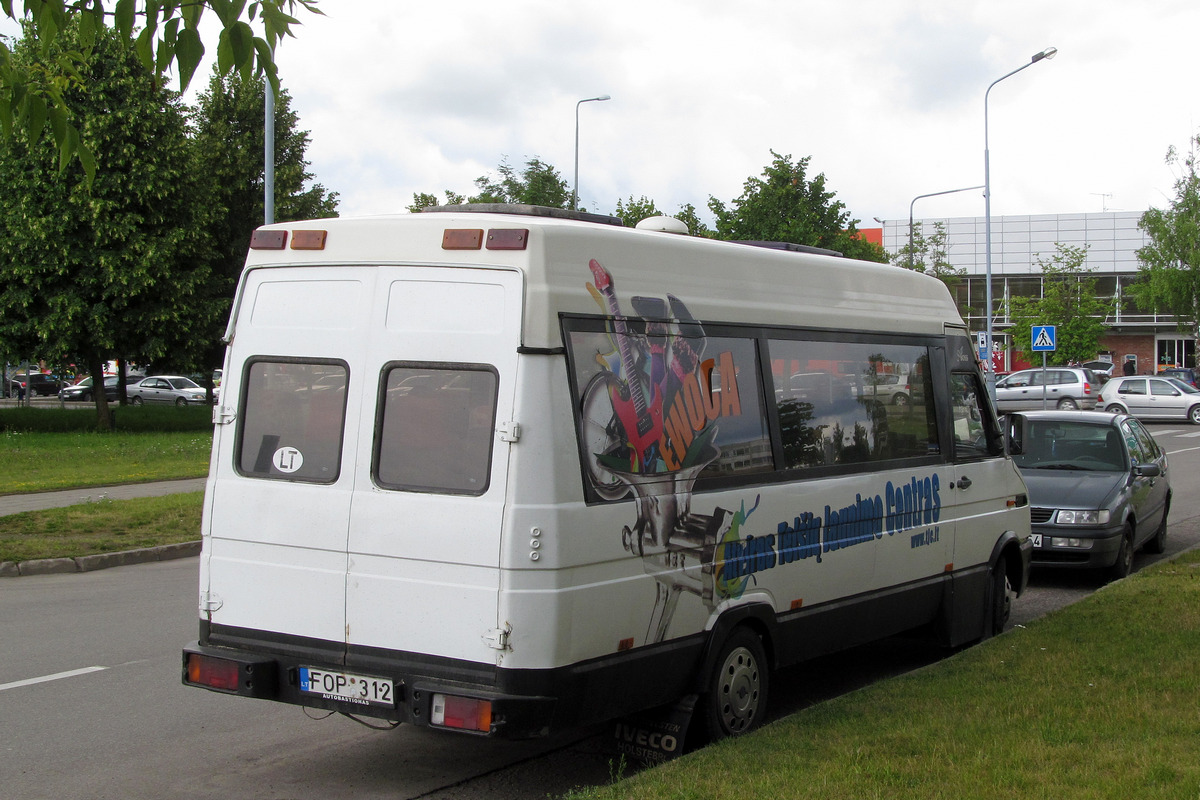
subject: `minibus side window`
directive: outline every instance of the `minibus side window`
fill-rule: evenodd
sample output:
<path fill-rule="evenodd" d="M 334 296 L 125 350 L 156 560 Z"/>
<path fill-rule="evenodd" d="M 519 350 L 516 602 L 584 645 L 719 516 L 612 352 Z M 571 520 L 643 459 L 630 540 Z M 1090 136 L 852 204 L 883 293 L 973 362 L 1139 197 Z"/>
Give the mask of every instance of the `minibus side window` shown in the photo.
<path fill-rule="evenodd" d="M 373 477 L 381 488 L 405 491 L 479 495 L 488 489 L 498 381 L 496 373 L 487 367 L 408 364 L 386 366 L 383 374 L 374 461 Z"/>
<path fill-rule="evenodd" d="M 580 454 L 586 469 L 589 490 L 603 500 L 618 500 L 636 492 L 647 495 L 676 492 L 682 481 L 708 481 L 774 471 L 774 464 L 761 390 L 757 344 L 753 338 L 707 335 L 697 323 L 669 327 L 657 322 L 648 324 L 624 319 L 622 329 L 569 330 L 567 334 L 579 420 Z M 598 321 L 573 321 L 581 327 Z"/>
<path fill-rule="evenodd" d="M 975 374 L 965 373 L 952 373 L 951 378 L 952 404 L 952 425 L 956 460 L 984 457 L 994 454 L 988 442 L 999 439 L 984 401 L 985 392 Z"/>
<path fill-rule="evenodd" d="M 929 365 L 929 351 L 925 346 L 887 343 L 771 339 L 768 343 L 774 393 L 785 468 L 812 468 L 926 456 L 940 452 Z"/>
<path fill-rule="evenodd" d="M 310 363 L 294 361 L 253 360 L 247 365 L 243 385 L 244 397 L 237 456 L 238 471 L 245 475 L 268 479 L 333 483 L 339 476 L 345 412 L 348 369 L 344 363 Z"/>

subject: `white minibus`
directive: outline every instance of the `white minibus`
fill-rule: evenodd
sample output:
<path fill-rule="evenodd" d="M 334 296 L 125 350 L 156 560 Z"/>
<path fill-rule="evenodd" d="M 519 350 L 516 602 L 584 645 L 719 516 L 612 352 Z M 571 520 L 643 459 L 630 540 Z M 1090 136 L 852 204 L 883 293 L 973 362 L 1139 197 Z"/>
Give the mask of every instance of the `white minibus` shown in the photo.
<path fill-rule="evenodd" d="M 968 333 L 944 284 L 921 273 L 797 247 L 719 241 L 680 234 L 678 221 L 654 217 L 633 229 L 612 218 L 525 206 L 457 206 L 415 214 L 274 224 L 256 230 L 234 302 L 203 515 L 198 639 L 183 652 L 183 681 L 191 686 L 389 721 L 508 738 L 532 737 L 684 702 L 695 709 L 691 728 L 712 739 L 743 733 L 762 722 L 773 669 L 871 640 L 919 628 L 953 647 L 999 633 L 1028 576 L 1030 549 L 1027 491 L 1005 448 Z"/>

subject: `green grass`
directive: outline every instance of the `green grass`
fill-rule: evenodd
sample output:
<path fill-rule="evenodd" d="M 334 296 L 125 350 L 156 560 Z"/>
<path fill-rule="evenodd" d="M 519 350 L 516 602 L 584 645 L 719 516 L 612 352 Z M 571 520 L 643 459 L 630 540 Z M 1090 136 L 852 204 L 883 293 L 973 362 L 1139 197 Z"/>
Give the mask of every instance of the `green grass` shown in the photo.
<path fill-rule="evenodd" d="M 930 666 L 811 707 L 748 736 L 715 745 L 618 783 L 574 793 L 575 798 L 742 800 L 749 798 L 972 798 L 1004 800 L 1023 798 L 1200 798 L 1200 759 L 1195 758 L 1200 725 L 1200 553 L 1194 551 L 1110 585 L 1085 600 Z"/>
<path fill-rule="evenodd" d="M 82 556 L 199 540 L 203 492 L 195 492 L 156 497 L 116 501 L 105 499 L 99 492 L 93 501 L 72 506 L 0 517 L 0 562 Z"/>
<path fill-rule="evenodd" d="M 106 434 L 94 431 L 95 415 L 90 409 L 25 408 L 0 410 L 0 495 L 206 476 L 212 440 L 211 409 L 206 407 L 169 408 L 116 408 L 117 429 Z"/>

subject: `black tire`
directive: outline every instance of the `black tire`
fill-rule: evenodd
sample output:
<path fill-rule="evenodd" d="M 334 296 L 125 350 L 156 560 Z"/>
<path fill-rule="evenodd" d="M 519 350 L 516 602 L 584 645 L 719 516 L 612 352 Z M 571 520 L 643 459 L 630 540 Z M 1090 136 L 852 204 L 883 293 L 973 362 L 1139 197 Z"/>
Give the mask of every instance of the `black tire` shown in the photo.
<path fill-rule="evenodd" d="M 1060 400 L 1057 404 L 1057 408 L 1060 410 L 1078 410 L 1078 403 L 1073 398 L 1065 397 Z"/>
<path fill-rule="evenodd" d="M 135 406 L 139 406 L 143 404 L 143 399 L 139 396 L 136 396 L 129 398 L 129 403 Z"/>
<path fill-rule="evenodd" d="M 1118 404 L 1111 404 L 1105 409 L 1108 413 L 1117 414 L 1123 414 L 1127 413 L 1125 408 Z"/>
<path fill-rule="evenodd" d="M 189 405 L 187 399 L 183 397 L 176 398 L 175 405 L 178 407 Z"/>
<path fill-rule="evenodd" d="M 898 407 L 906 407 L 909 405 L 910 399 L 905 393 L 898 393 L 892 397 L 892 404 Z"/>
<path fill-rule="evenodd" d="M 1194 424 L 1200 425 L 1200 404 L 1198 404 L 1189 409 L 1188 414 L 1188 418 L 1191 423 Z"/>
<path fill-rule="evenodd" d="M 1113 565 L 1108 568 L 1107 573 L 1108 580 L 1117 580 L 1128 576 L 1132 570 L 1134 552 L 1133 543 L 1133 532 L 1131 526 L 1127 523 L 1121 537 L 1121 541 L 1116 560 Z"/>
<path fill-rule="evenodd" d="M 997 560 L 990 574 L 987 613 L 987 630 L 985 638 L 997 635 L 1003 632 L 1010 620 L 1012 607 L 1012 595 L 1011 584 L 1007 572 L 1007 556 L 1001 555 Z"/>
<path fill-rule="evenodd" d="M 707 682 L 707 692 L 703 700 L 703 715 L 708 741 L 714 741 L 744 734 L 759 726 L 764 719 L 768 695 L 769 677 L 765 651 L 759 637 L 747 627 L 741 627 L 734 631 L 721 647 Z"/>
<path fill-rule="evenodd" d="M 80 395 L 80 401 L 86 402 L 91 400 L 91 394 L 86 392 Z"/>
<path fill-rule="evenodd" d="M 1153 536 L 1144 546 L 1145 552 L 1151 554 L 1161 554 L 1165 552 L 1167 535 L 1167 529 L 1170 506 L 1170 501 L 1169 497 L 1163 511 L 1163 515 L 1160 523 Z"/>

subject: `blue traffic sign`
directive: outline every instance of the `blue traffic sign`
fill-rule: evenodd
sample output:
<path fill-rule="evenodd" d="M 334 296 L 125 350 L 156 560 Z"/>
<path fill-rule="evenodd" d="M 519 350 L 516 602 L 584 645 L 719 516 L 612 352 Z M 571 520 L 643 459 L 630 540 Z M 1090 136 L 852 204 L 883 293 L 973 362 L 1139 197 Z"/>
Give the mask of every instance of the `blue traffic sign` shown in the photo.
<path fill-rule="evenodd" d="M 1038 326 L 1036 325 L 1031 327 L 1031 339 L 1032 343 L 1031 350 L 1034 352 L 1051 352 L 1056 350 L 1056 326 L 1050 325 L 1046 325 Z"/>

